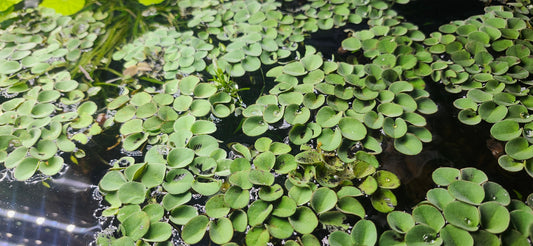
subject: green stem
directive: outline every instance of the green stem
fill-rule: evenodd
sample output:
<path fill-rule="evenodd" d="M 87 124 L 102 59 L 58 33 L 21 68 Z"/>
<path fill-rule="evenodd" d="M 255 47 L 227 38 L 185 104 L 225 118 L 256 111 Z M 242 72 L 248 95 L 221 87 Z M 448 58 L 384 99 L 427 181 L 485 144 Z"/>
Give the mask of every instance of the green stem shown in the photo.
<path fill-rule="evenodd" d="M 160 84 L 158 85 L 162 85 L 165 83 L 156 79 L 145 76 L 141 76 L 143 77 L 140 77 L 140 79 L 153 83 Z"/>

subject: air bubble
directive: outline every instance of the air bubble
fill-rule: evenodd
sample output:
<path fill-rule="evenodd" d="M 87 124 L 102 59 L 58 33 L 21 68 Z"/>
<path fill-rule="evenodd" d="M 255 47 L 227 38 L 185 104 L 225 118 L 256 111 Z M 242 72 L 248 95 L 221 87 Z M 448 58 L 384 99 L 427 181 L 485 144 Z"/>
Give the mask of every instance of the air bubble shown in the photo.
<path fill-rule="evenodd" d="M 527 129 L 524 131 L 525 137 L 531 138 L 532 136 L 533 138 L 533 130 L 529 129 Z"/>

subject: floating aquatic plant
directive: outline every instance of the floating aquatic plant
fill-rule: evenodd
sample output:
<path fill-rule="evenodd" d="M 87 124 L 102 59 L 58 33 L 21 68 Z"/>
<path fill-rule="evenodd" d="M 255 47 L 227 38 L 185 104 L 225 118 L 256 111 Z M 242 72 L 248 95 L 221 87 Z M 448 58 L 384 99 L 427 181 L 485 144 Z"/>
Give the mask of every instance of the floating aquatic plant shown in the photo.
<path fill-rule="evenodd" d="M 438 32 L 431 33 L 429 38 L 424 40 L 424 44 L 430 46 L 429 51 L 442 57 L 432 63 L 432 67 L 436 68 L 431 75 L 432 79 L 443 84 L 448 92 L 464 95 L 453 103 L 460 111 L 457 118 L 466 125 L 475 125 L 483 121 L 493 124 L 490 131 L 495 140 L 505 142 L 505 154 L 500 157 L 498 162 L 503 169 L 515 172 L 524 169 L 529 175 L 533 176 L 532 168 L 533 148 L 531 138 L 531 122 L 533 118 L 529 116 L 533 106 L 533 97 L 530 92 L 531 82 L 531 46 L 532 36 L 527 24 L 530 18 L 524 15 L 522 11 L 516 11 L 525 6 L 520 2 L 509 7 L 499 6 L 493 6 L 485 8 L 485 14 L 472 17 L 464 21 L 457 21 L 441 26 Z"/>
<path fill-rule="evenodd" d="M 1 56 L 3 60 L 0 64 L 1 93 L 7 98 L 1 105 L 2 147 L 1 145 L 2 161 L 7 168 L 14 169 L 15 179 L 25 180 L 31 177 L 37 170 L 46 175 L 54 175 L 62 168 L 64 160 L 57 152 L 73 152 L 76 148 L 75 141 L 85 145 L 91 136 L 101 133 L 101 127 L 92 119 L 99 107 L 93 102 L 85 100 L 97 94 L 100 88 L 82 84 L 72 79 L 68 69 L 74 65 L 84 51 L 90 49 L 101 30 L 102 24 L 89 12 L 81 13 L 74 18 L 58 15 L 48 9 L 37 11 L 31 10 L 10 26 L 0 34 Z M 41 21 L 34 21 L 35 18 Z"/>
<path fill-rule="evenodd" d="M 262 134 L 268 130 L 268 125 L 283 120 L 293 126 L 289 134 L 291 142 L 298 145 L 304 144 L 315 138 L 321 143 L 327 143 L 321 148 L 330 151 L 340 148 L 343 141 L 360 142 L 367 149 L 380 154 L 382 150 L 378 143 L 381 136 L 371 132 L 373 129 L 382 131 L 385 135 L 394 139 L 395 148 L 402 153 L 413 155 L 421 151 L 423 142 L 431 142 L 431 134 L 424 127 L 426 122 L 422 114 L 430 114 L 436 112 L 437 106 L 428 98 L 429 94 L 422 90 L 423 84 L 419 77 L 412 78 L 410 82 L 401 79 L 413 70 L 402 72 L 405 68 L 412 69 L 416 66 L 417 58 L 412 53 L 413 49 L 406 46 L 408 52 L 399 56 L 415 59 L 402 58 L 396 66 L 396 58 L 388 52 L 392 63 L 387 65 L 369 64 L 351 64 L 343 62 L 324 62 L 322 57 L 313 48 L 308 46 L 305 54 L 300 61 L 291 62 L 285 65 L 272 68 L 266 75 L 275 78 L 278 83 L 269 92 L 275 96 L 268 100 L 257 100 L 262 103 L 249 106 L 243 113 L 246 118 L 243 124 L 243 131 L 248 135 L 254 136 Z M 395 51 L 397 44 L 390 37 L 381 41 L 384 50 Z M 348 39 L 344 41 L 345 49 L 356 51 L 362 47 L 353 46 Z M 425 62 L 420 62 L 419 66 L 429 66 Z M 386 60 L 380 56 L 378 60 Z"/>
<path fill-rule="evenodd" d="M 389 8 L 394 4 L 408 1 L 372 0 L 368 1 L 314 0 L 293 5 L 276 1 L 213 1 L 183 0 L 169 5 L 180 11 L 178 18 L 170 10 L 163 15 L 171 25 L 135 26 L 134 30 L 147 30 L 122 46 L 121 42 L 108 61 L 105 56 L 83 57 L 97 44 L 101 34 L 111 29 L 105 12 L 84 11 L 71 16 L 61 16 L 47 9 L 25 10 L 20 20 L 4 24 L 8 27 L 0 32 L 0 89 L 4 95 L 0 113 L 0 161 L 20 180 L 27 180 L 38 171 L 51 177 L 63 167 L 63 153 L 72 153 L 102 131 L 114 131 L 125 153 L 141 153 L 143 157 L 126 156 L 111 162 L 112 166 L 100 181 L 98 187 L 108 205 L 101 215 L 115 218 L 118 228 L 114 235 L 97 238 L 100 245 L 164 244 L 177 239 L 189 244 L 205 242 L 228 245 L 259 245 L 284 241 L 286 245 L 320 245 L 319 235 L 326 234 L 330 245 L 451 244 L 527 243 L 533 218 L 530 207 L 509 197 L 509 193 L 477 169 L 438 168 L 432 175 L 438 187 L 427 192 L 427 200 L 417 205 L 411 213 L 394 210 L 398 201 L 392 191 L 401 184 L 394 173 L 380 169 L 379 157 L 384 141 L 391 141 L 395 150 L 405 155 L 417 155 L 432 137 L 425 118 L 439 109 L 424 87 L 429 79 L 442 83 L 448 92 L 465 96 L 454 101 L 460 121 L 471 126 L 484 121 L 492 124 L 490 132 L 496 140 L 505 142 L 506 155 L 500 157 L 499 164 L 510 172 L 525 169 L 531 175 L 532 139 L 530 76 L 531 56 L 530 6 L 524 2 L 487 7 L 485 14 L 441 26 L 437 32 L 426 35 Z M 342 27 L 357 23 L 356 30 L 346 29 L 347 36 L 340 44 L 337 56 L 325 57 L 314 47 L 303 43 L 310 33 Z M 223 146 L 214 136 L 219 121 L 231 116 L 243 121 L 239 129 L 252 140 Z M 237 79 L 246 75 L 262 77 L 264 87 L 269 89 L 248 105 L 241 100 Z M 379 235 L 375 223 L 367 219 L 368 209 L 386 213 L 390 229 Z M 58 1 L 46 0 L 40 5 L 52 7 L 64 14 L 76 13 L 84 4 L 57 6 Z M 279 126 L 289 129 L 286 142 L 277 142 L 266 136 Z M 93 70 L 109 71 L 118 77 L 105 82 L 92 81 Z M 141 5 L 157 5 L 163 1 L 138 0 Z M 18 1 L 9 1 L 0 6 L 9 10 Z M 148 7 L 141 15 L 153 16 L 154 7 Z M 106 113 L 106 122 L 95 119 L 97 113 Z M 116 92 L 103 91 L 100 86 L 117 88 Z M 103 95 L 109 97 L 101 102 L 94 99 Z"/>
<path fill-rule="evenodd" d="M 520 200 L 511 200 L 509 193 L 499 184 L 489 181 L 486 175 L 480 170 L 473 168 L 465 168 L 460 170 L 452 168 L 439 168 L 432 173 L 433 182 L 442 187 L 432 189 L 427 192 L 427 199 L 415 207 L 411 214 L 399 211 L 395 211 L 388 214 L 387 221 L 392 230 L 385 231 L 379 238 L 379 245 L 395 245 L 404 243 L 411 244 L 445 245 L 450 244 L 474 245 L 481 244 L 491 245 L 506 244 L 510 242 L 527 245 L 528 241 L 527 237 L 531 235 L 525 228 L 533 224 L 533 211 Z"/>
<path fill-rule="evenodd" d="M 208 134 L 191 137 L 185 147 L 173 147 L 167 152 L 168 145 L 155 145 L 147 152 L 143 163 L 135 163 L 130 159 L 124 167 L 118 164 L 101 179 L 99 186 L 111 206 L 103 212 L 105 216 L 117 216 L 121 224 L 121 238 L 108 240 L 142 240 L 146 242 L 169 239 L 168 229 L 177 226 L 182 226 L 180 237 L 187 243 L 194 244 L 203 239 L 207 232 L 212 243 L 223 244 L 232 241 L 235 233 L 247 232 L 244 240 L 250 245 L 258 245 L 268 242 L 270 237 L 281 239 L 294 238 L 293 231 L 304 237 L 315 238 L 311 235 L 320 225 L 348 228 L 345 220 L 355 217 L 364 218 L 366 213 L 358 198 L 371 194 L 372 205 L 379 211 L 388 212 L 394 208 L 396 197 L 388 190 L 399 187 L 399 179 L 391 173 L 383 170 L 375 171 L 378 164 L 374 156 L 361 152 L 357 153 L 357 161 L 345 165 L 337 159 L 325 161 L 328 157 L 316 151 L 307 150 L 293 157 L 290 145 L 272 141 L 268 138 L 258 138 L 252 149 L 238 143 L 232 146 L 233 159 L 227 159 L 226 152 L 219 148 L 216 141 L 212 144 Z M 275 176 L 289 173 L 284 185 L 274 183 Z M 198 207 L 198 196 L 206 197 L 205 206 Z M 357 186 L 356 179 L 367 178 Z M 155 232 L 149 234 L 156 224 Z M 196 148 L 197 143 L 203 146 Z M 298 173 L 303 168 L 303 173 Z"/>

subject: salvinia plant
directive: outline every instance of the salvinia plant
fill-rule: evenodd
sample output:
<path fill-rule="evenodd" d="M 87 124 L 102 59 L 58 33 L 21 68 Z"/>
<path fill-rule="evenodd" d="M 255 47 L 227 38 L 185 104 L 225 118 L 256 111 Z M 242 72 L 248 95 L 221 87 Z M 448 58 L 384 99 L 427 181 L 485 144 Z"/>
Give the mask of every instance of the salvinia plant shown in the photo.
<path fill-rule="evenodd" d="M 170 1 L 114 1 L 109 3 L 70 1 L 72 5 L 57 5 L 62 1 L 44 0 L 37 9 L 14 9 L 20 1 L 1 2 L 0 59 L 0 161 L 15 179 L 27 180 L 33 177 L 53 177 L 69 162 L 84 155 L 80 148 L 102 133 L 115 135 L 124 156 L 109 161 L 111 167 L 97 185 L 107 207 L 101 215 L 113 219 L 117 229 L 109 234 L 102 233 L 96 242 L 101 245 L 162 245 L 180 242 L 191 244 L 260 245 L 272 244 L 299 245 L 319 245 L 327 240 L 330 245 L 411 245 L 527 243 L 532 237 L 533 212 L 523 202 L 511 199 L 509 193 L 477 169 L 438 168 L 432 178 L 439 187 L 428 191 L 427 198 L 411 211 L 394 211 L 399 201 L 393 191 L 400 186 L 400 179 L 392 172 L 382 169 L 380 153 L 394 151 L 404 155 L 418 155 L 432 138 L 425 118 L 439 110 L 426 88 L 426 83 L 439 83 L 452 95 L 460 95 L 454 102 L 461 122 L 472 125 L 485 121 L 491 124 L 490 135 L 505 144 L 505 154 L 499 158 L 500 166 L 509 171 L 526 170 L 531 176 L 533 165 L 530 80 L 532 40 L 529 1 L 519 1 L 485 8 L 485 14 L 444 25 L 427 36 L 415 25 L 407 22 L 391 8 L 395 4 L 406 4 L 407 0 L 329 1 L 208 1 L 192 0 Z M 311 33 L 345 27 L 347 36 L 339 45 L 338 54 L 327 58 L 315 47 L 305 42 Z M 241 121 L 234 133 L 240 136 L 237 143 L 219 139 L 222 125 L 234 120 Z M 248 101 L 242 96 L 248 88 L 240 88 L 240 81 L 260 78 L 258 96 Z M 388 213 L 385 231 L 380 234 L 369 214 Z M 116 28 L 127 23 L 133 26 L 132 30 Z M 102 82 L 101 75 L 114 77 Z"/>

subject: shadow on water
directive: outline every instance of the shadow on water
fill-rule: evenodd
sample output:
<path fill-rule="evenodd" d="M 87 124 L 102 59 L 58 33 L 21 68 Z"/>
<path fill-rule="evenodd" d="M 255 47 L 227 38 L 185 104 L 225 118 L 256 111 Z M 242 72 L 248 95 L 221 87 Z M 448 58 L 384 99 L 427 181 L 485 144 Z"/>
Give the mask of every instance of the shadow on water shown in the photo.
<path fill-rule="evenodd" d="M 400 4 L 394 5 L 393 9 L 397 11 L 399 15 L 405 17 L 405 20 L 418 26 L 420 30 L 427 34 L 438 30 L 438 27 L 451 21 L 458 20 L 463 20 L 474 15 L 482 14 L 485 4 L 478 0 L 412 0 L 407 4 Z"/>

